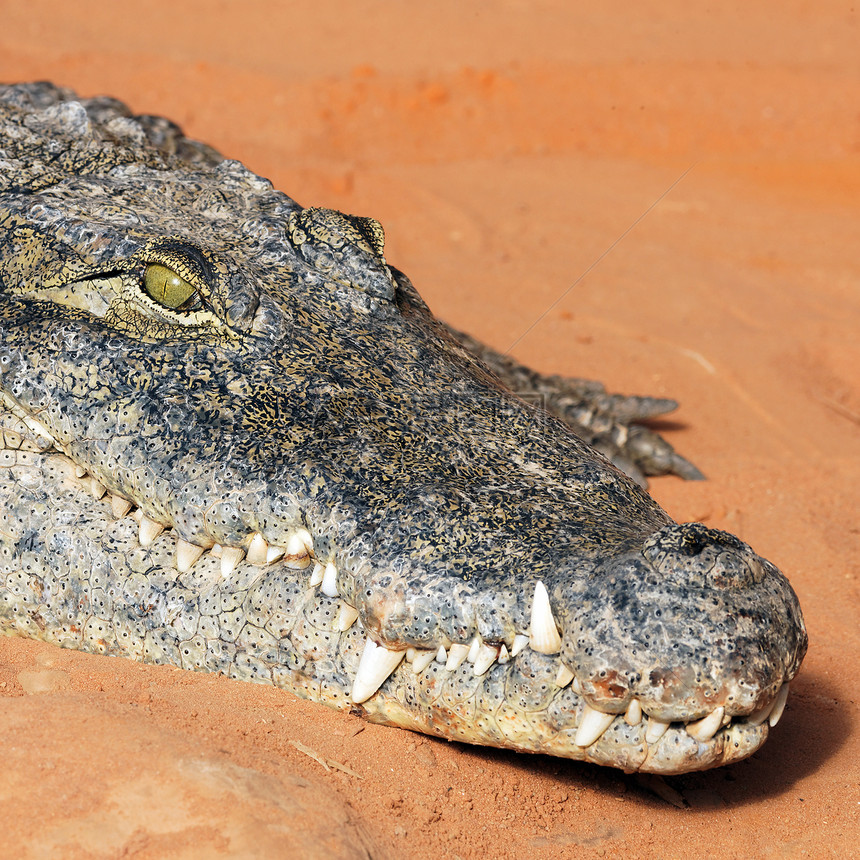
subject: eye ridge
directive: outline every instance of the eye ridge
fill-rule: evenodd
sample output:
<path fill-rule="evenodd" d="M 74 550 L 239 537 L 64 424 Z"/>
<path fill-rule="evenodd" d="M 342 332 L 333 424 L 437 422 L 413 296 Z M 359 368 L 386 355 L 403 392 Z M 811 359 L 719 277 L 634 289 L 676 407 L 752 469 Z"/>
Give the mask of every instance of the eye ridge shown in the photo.
<path fill-rule="evenodd" d="M 188 312 L 203 309 L 205 305 L 199 289 L 171 268 L 161 263 L 152 262 L 146 264 L 143 271 L 141 286 L 149 297 L 166 308 L 178 312 Z"/>

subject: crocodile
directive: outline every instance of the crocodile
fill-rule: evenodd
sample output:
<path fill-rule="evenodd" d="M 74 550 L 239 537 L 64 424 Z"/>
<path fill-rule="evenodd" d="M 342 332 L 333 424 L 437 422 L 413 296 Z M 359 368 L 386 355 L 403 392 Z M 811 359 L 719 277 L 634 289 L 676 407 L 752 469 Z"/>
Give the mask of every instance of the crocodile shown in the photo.
<path fill-rule="evenodd" d="M 80 99 L 70 90 L 39 83 L 0 87 L 0 630 L 66 647 L 264 682 L 376 721 L 454 740 L 585 760 L 631 772 L 680 773 L 735 762 L 758 749 L 778 720 L 808 644 L 798 599 L 784 575 L 739 539 L 700 523 L 676 524 L 643 489 L 646 474 L 702 475 L 643 422 L 674 407 L 674 401 L 607 394 L 600 384 L 540 375 L 437 321 L 405 275 L 385 261 L 383 229 L 375 220 L 299 204 L 239 163 L 186 136 L 162 117 L 137 116 L 114 98 Z"/>

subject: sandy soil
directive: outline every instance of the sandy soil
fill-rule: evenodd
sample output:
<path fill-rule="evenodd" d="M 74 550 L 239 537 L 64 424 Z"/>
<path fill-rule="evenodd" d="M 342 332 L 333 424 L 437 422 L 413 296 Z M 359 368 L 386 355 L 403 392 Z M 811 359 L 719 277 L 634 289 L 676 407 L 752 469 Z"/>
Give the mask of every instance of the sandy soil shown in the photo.
<path fill-rule="evenodd" d="M 1 3 L 0 80 L 53 79 L 87 94 L 112 93 L 142 112 L 160 112 L 273 180 L 298 200 L 378 217 L 388 229 L 388 258 L 410 275 L 437 314 L 543 369 L 600 378 L 616 390 L 678 397 L 683 406 L 664 428 L 669 439 L 709 475 L 707 483 L 655 480 L 653 494 L 675 517 L 733 530 L 784 569 L 801 596 L 812 646 L 781 723 L 761 752 L 737 766 L 656 783 L 582 764 L 469 748 L 363 723 L 270 689 L 8 640 L 0 643 L 0 854 L 11 857 L 138 858 L 373 856 L 408 858 L 623 857 L 855 857 L 860 837 L 860 753 L 857 698 L 860 463 L 860 212 L 860 10 L 837 2 L 725 5 L 695 12 L 678 0 L 639 5 L 448 1 L 422 5 L 324 0 L 316 4 L 200 2 L 71 3 Z"/>

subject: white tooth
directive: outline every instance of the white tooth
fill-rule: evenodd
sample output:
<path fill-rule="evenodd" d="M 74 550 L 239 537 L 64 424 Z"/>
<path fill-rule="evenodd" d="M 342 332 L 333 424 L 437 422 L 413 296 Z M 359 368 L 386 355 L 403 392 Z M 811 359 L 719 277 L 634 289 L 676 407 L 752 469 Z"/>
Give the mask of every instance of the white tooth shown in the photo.
<path fill-rule="evenodd" d="M 87 475 L 87 469 L 80 465 L 75 465 L 75 474 L 77 478 L 81 478 Z"/>
<path fill-rule="evenodd" d="M 165 528 L 163 524 L 154 521 L 145 516 L 140 520 L 139 531 L 139 543 L 143 546 L 148 546 L 152 544 Z"/>
<path fill-rule="evenodd" d="M 700 742 L 706 742 L 712 739 L 715 734 L 720 727 L 724 713 L 724 706 L 719 706 L 713 710 L 710 714 L 699 720 L 692 722 L 686 724 L 686 730 L 689 735 Z"/>
<path fill-rule="evenodd" d="M 240 547 L 227 546 L 221 548 L 220 560 L 221 570 L 221 575 L 225 578 L 230 576 L 241 562 L 245 555 L 244 549 Z"/>
<path fill-rule="evenodd" d="M 341 605 L 335 628 L 340 632 L 345 632 L 353 625 L 359 614 L 356 608 L 344 602 Z"/>
<path fill-rule="evenodd" d="M 434 659 L 436 656 L 436 652 L 430 650 L 428 651 L 418 651 L 412 663 L 412 669 L 414 674 L 419 674 L 426 670 L 426 669 Z"/>
<path fill-rule="evenodd" d="M 572 684 L 572 689 L 575 693 L 580 694 L 582 693 L 582 689 L 580 681 L 578 677 L 574 677 Z"/>
<path fill-rule="evenodd" d="M 392 651 L 374 642 L 368 637 L 353 685 L 351 697 L 354 703 L 362 703 L 372 696 L 399 665 L 405 654 L 405 650 Z"/>
<path fill-rule="evenodd" d="M 466 659 L 469 652 L 470 646 L 459 643 L 454 643 L 449 650 L 445 668 L 449 671 L 453 671 L 460 667 Z"/>
<path fill-rule="evenodd" d="M 505 664 L 509 662 L 511 657 L 509 653 L 505 644 L 502 644 L 499 652 L 498 661 L 501 664 Z"/>
<path fill-rule="evenodd" d="M 770 715 L 776 702 L 776 698 L 761 708 L 748 715 L 746 719 L 750 724 L 758 726 L 766 720 Z"/>
<path fill-rule="evenodd" d="M 122 519 L 132 509 L 132 503 L 125 499 L 117 495 L 111 495 L 111 504 L 112 512 L 115 518 Z"/>
<path fill-rule="evenodd" d="M 217 543 L 212 546 L 210 550 L 210 556 L 217 558 L 221 558 L 223 550 L 223 547 Z"/>
<path fill-rule="evenodd" d="M 468 654 L 466 658 L 467 662 L 474 663 L 477 658 L 479 650 L 482 644 L 482 640 L 480 636 L 476 634 L 471 641 Z"/>
<path fill-rule="evenodd" d="M 301 528 L 291 534 L 287 540 L 286 553 L 292 556 L 303 556 L 312 553 L 313 549 L 313 542 L 312 537 L 308 530 Z"/>
<path fill-rule="evenodd" d="M 669 727 L 669 723 L 660 721 L 652 717 L 649 717 L 648 724 L 645 735 L 646 742 L 650 744 L 654 743 L 662 737 Z"/>
<path fill-rule="evenodd" d="M 583 709 L 582 718 L 575 737 L 575 744 L 580 747 L 588 747 L 603 735 L 616 716 L 602 712 L 586 704 Z"/>
<path fill-rule="evenodd" d="M 254 532 L 247 551 L 247 561 L 251 564 L 259 566 L 265 565 L 269 546 L 268 544 L 259 532 Z"/>
<path fill-rule="evenodd" d="M 535 586 L 531 615 L 529 643 L 531 648 L 539 653 L 548 654 L 554 654 L 560 651 L 562 642 L 553 617 L 546 588 L 542 582 L 538 581 Z"/>
<path fill-rule="evenodd" d="M 325 566 L 319 562 L 315 562 L 314 567 L 309 582 L 309 587 L 315 587 L 321 584 L 324 576 Z"/>
<path fill-rule="evenodd" d="M 95 499 L 98 500 L 102 498 L 106 493 L 106 488 L 95 478 L 90 478 L 90 490 Z"/>
<path fill-rule="evenodd" d="M 435 661 L 442 664 L 447 664 L 447 652 L 444 645 L 440 645 L 436 653 L 435 657 Z"/>
<path fill-rule="evenodd" d="M 499 654 L 499 649 L 481 642 L 478 653 L 474 662 L 473 674 L 476 676 L 484 675 L 496 660 Z"/>
<path fill-rule="evenodd" d="M 324 573 L 321 585 L 321 591 L 327 596 L 333 598 L 338 597 L 337 582 L 337 568 L 331 561 L 325 565 Z"/>
<path fill-rule="evenodd" d="M 418 650 L 414 646 L 410 646 L 406 651 L 405 658 L 407 662 L 412 663 Z"/>
<path fill-rule="evenodd" d="M 555 682 L 558 687 L 563 688 L 567 686 L 575 677 L 575 673 L 562 663 L 559 668 Z"/>
<path fill-rule="evenodd" d="M 786 703 L 789 691 L 789 684 L 785 683 L 781 688 L 775 700 L 773 708 L 768 718 L 770 727 L 775 727 L 779 721 L 783 713 Z"/>
<path fill-rule="evenodd" d="M 516 634 L 515 636 L 513 645 L 510 653 L 512 657 L 516 657 L 529 643 L 529 636 L 522 634 Z"/>
<path fill-rule="evenodd" d="M 176 547 L 176 562 L 177 568 L 180 572 L 184 573 L 188 571 L 200 557 L 204 551 L 204 547 L 193 544 L 182 539 L 178 539 Z"/>
<path fill-rule="evenodd" d="M 286 552 L 285 548 L 277 545 L 270 545 L 266 552 L 266 564 L 270 564 L 284 556 Z"/>
<path fill-rule="evenodd" d="M 628 725 L 637 725 L 641 722 L 642 716 L 642 710 L 641 705 L 638 699 L 632 698 L 625 713 L 624 718 Z"/>

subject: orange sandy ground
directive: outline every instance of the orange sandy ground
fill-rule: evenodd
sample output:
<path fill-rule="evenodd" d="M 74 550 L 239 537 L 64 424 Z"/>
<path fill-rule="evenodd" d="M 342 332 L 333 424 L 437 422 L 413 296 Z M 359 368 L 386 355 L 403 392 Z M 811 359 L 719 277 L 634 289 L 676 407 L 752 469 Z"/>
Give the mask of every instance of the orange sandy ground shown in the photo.
<path fill-rule="evenodd" d="M 637 857 L 848 857 L 859 850 L 860 778 L 857 705 L 860 440 L 860 219 L 860 12 L 846 3 L 713 4 L 705 13 L 677 0 L 645 4 L 487 3 L 446 0 L 432 4 L 221 2 L 7 2 L 0 3 L 0 80 L 53 79 L 87 94 L 112 93 L 142 112 L 162 113 L 272 180 L 300 201 L 376 216 L 387 226 L 389 259 L 409 274 L 437 314 L 542 369 L 600 378 L 615 390 L 675 396 L 683 406 L 664 428 L 669 439 L 709 475 L 706 483 L 654 480 L 653 494 L 676 517 L 734 531 L 781 567 L 793 582 L 805 610 L 812 646 L 781 723 L 761 752 L 734 767 L 669 780 L 666 787 L 597 767 L 456 745 L 361 722 L 271 689 L 6 639 L 0 645 L 0 855 L 5 857 L 152 858 L 366 856 L 401 858 Z M 307 751 L 348 768 L 326 770 Z"/>

